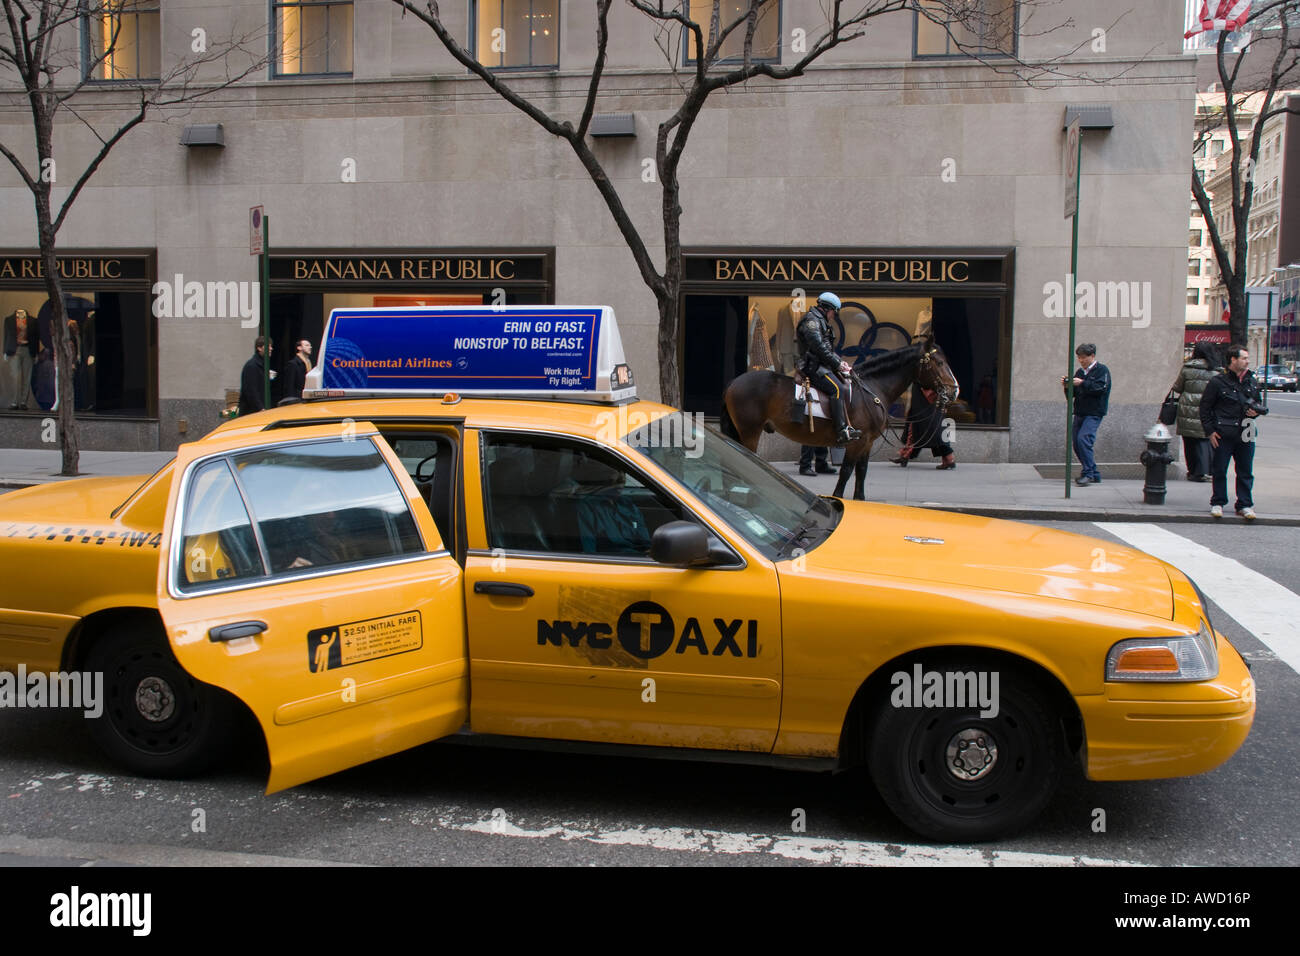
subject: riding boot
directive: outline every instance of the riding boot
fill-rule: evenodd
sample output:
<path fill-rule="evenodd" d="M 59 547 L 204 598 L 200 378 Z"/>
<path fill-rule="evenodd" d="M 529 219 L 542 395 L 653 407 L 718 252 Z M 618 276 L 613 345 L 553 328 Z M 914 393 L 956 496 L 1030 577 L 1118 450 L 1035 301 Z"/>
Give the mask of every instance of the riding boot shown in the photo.
<path fill-rule="evenodd" d="M 861 437 L 860 431 L 850 426 L 846 420 L 842 400 L 831 396 L 827 396 L 827 401 L 830 413 L 836 429 L 837 444 L 842 445 L 851 443 Z"/>

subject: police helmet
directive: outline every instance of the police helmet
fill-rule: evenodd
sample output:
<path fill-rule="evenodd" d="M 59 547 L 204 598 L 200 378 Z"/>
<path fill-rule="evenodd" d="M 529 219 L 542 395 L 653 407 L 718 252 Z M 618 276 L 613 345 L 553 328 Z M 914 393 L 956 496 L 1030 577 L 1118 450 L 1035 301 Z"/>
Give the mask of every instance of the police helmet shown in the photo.
<path fill-rule="evenodd" d="M 841 308 L 841 301 L 838 296 L 830 292 L 824 292 L 819 296 L 817 301 L 819 305 L 825 305 L 837 311 Z"/>

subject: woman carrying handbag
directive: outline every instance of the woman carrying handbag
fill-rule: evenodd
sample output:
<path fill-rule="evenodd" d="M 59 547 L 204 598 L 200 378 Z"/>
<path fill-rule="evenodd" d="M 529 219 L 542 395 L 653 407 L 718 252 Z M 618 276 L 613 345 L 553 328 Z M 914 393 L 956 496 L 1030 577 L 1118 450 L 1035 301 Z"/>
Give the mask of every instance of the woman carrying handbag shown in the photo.
<path fill-rule="evenodd" d="M 1191 358 L 1182 367 L 1165 403 L 1177 396 L 1176 431 L 1183 439 L 1188 481 L 1207 482 L 1211 480 L 1210 470 L 1211 448 L 1200 421 L 1200 405 L 1207 383 L 1223 367 L 1219 348 L 1210 343 L 1198 342 L 1194 346 Z M 1162 407 L 1161 421 L 1167 417 Z"/>

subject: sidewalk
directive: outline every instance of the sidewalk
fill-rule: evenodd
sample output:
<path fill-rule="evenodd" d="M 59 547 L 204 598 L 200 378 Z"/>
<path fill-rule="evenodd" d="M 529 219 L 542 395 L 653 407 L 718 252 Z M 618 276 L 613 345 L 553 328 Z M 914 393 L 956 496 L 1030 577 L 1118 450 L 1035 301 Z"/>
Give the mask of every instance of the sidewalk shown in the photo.
<path fill-rule="evenodd" d="M 1181 522 L 1216 522 L 1209 514 L 1211 484 L 1186 481 L 1182 468 L 1170 468 L 1164 505 L 1143 504 L 1143 480 L 1106 479 L 1106 464 L 1100 464 L 1103 482 L 1082 487 L 1071 484 L 1071 498 L 1065 499 L 1063 478 L 1043 479 L 1033 464 L 959 464 L 955 470 L 938 471 L 928 452 L 905 468 L 883 461 L 872 461 L 867 472 L 866 495 L 868 501 L 935 508 L 994 517 L 1042 520 Z M 1300 526 L 1300 486 L 1294 471 L 1256 462 L 1255 475 L 1257 525 Z M 796 462 L 778 462 L 774 467 L 819 494 L 832 493 L 838 475 L 799 476 Z M 1232 512 L 1233 473 L 1229 471 L 1229 505 L 1221 524 L 1245 524 Z M 851 476 L 844 495 L 852 496 L 853 480 Z"/>
<path fill-rule="evenodd" d="M 937 472 L 928 452 L 905 469 L 882 460 L 870 463 L 866 483 L 868 501 L 944 509 L 996 517 L 1048 520 L 1167 521 L 1213 522 L 1208 513 L 1211 484 L 1186 482 L 1180 467 L 1170 468 L 1165 505 L 1143 504 L 1143 480 L 1106 478 L 1106 464 L 1102 464 L 1103 483 L 1084 487 L 1071 486 L 1071 499 L 1065 499 L 1063 479 L 1043 479 L 1033 464 L 959 464 L 955 470 Z M 1300 487 L 1294 462 L 1300 455 L 1286 446 L 1260 447 L 1255 466 L 1258 525 L 1300 526 Z M 58 450 L 0 449 L 0 491 L 65 479 L 57 474 L 62 462 Z M 174 457 L 168 452 L 81 452 L 82 476 L 148 475 Z M 796 462 L 775 462 L 774 467 L 818 493 L 830 494 L 837 475 L 798 476 Z M 1243 524 L 1228 508 L 1222 524 Z M 845 494 L 852 495 L 853 483 L 851 477 Z M 1230 471 L 1229 496 L 1233 495 Z"/>

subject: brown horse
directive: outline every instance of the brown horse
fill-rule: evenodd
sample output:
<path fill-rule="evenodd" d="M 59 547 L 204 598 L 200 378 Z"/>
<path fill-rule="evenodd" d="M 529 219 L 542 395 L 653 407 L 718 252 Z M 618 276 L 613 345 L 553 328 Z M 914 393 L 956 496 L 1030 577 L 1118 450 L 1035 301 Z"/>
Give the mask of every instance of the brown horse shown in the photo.
<path fill-rule="evenodd" d="M 959 385 L 942 351 L 934 342 L 932 334 L 926 333 L 907 346 L 870 357 L 854 369 L 850 396 L 845 399 L 848 421 L 863 434 L 847 446 L 833 495 L 842 497 L 851 471 L 856 473 L 854 500 L 865 500 L 864 488 L 868 459 L 873 444 L 887 429 L 889 407 L 915 382 L 938 393 L 940 410 L 958 397 Z M 795 422 L 795 379 L 769 370 L 747 371 L 733 380 L 724 392 L 723 430 L 755 452 L 762 431 L 775 431 L 802 445 L 835 446 L 833 423 L 828 419 L 815 419 L 811 431 L 806 421 Z"/>

